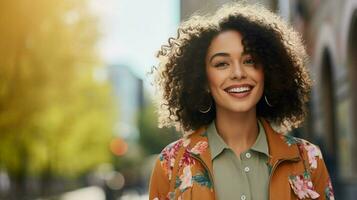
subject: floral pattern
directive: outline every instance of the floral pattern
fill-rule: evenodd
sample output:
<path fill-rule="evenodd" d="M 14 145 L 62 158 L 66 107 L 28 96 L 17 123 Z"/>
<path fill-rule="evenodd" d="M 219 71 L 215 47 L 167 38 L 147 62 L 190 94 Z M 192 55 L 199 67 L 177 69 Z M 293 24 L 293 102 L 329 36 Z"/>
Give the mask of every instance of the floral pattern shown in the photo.
<path fill-rule="evenodd" d="M 166 199 L 164 200 L 174 200 L 175 196 L 175 193 L 173 192 L 169 192 L 167 195 Z"/>
<path fill-rule="evenodd" d="M 179 188 L 182 191 L 180 192 L 184 192 L 187 188 L 191 187 L 193 182 L 192 179 L 191 166 L 189 165 L 184 167 L 182 175 L 180 177 L 180 183 L 181 181 Z"/>
<path fill-rule="evenodd" d="M 302 144 L 297 146 L 300 148 L 303 148 L 305 149 L 307 153 L 308 159 L 310 166 L 311 169 L 316 169 L 317 167 L 318 160 L 316 159 L 322 159 L 322 155 L 320 149 L 316 146 L 310 143 L 305 140 L 293 137 L 294 136 L 287 135 L 283 135 L 281 136 L 288 145 L 289 146 L 293 145 L 294 144 Z M 302 150 L 304 149 L 300 149 Z"/>
<path fill-rule="evenodd" d="M 206 170 L 205 173 L 199 173 L 194 176 L 193 175 L 193 180 L 199 184 L 199 185 L 209 187 L 207 188 L 213 189 L 213 186 L 209 178 L 208 172 Z"/>
<path fill-rule="evenodd" d="M 169 178 L 170 181 L 171 179 L 172 172 L 174 165 L 175 161 L 175 157 L 177 156 L 178 149 L 182 146 L 183 142 L 183 140 L 182 139 L 169 145 L 165 148 L 163 150 L 160 155 L 160 159 L 161 165 L 165 172 L 165 174 L 167 174 Z"/>
<path fill-rule="evenodd" d="M 293 145 L 294 144 L 300 143 L 300 139 L 294 137 L 290 135 L 281 135 L 281 136 L 283 139 L 288 145 L 289 146 Z"/>
<path fill-rule="evenodd" d="M 174 189 L 176 189 L 180 186 L 182 182 L 180 178 L 177 176 L 176 175 L 175 185 Z"/>
<path fill-rule="evenodd" d="M 196 155 L 202 154 L 207 148 L 208 146 L 208 142 L 204 141 L 200 141 L 189 151 L 192 153 Z"/>
<path fill-rule="evenodd" d="M 183 146 L 186 147 L 190 144 L 191 140 L 188 138 L 183 138 Z"/>
<path fill-rule="evenodd" d="M 184 192 L 187 188 L 192 186 L 194 182 L 202 186 L 208 187 L 209 189 L 213 189 L 213 187 L 212 183 L 210 179 L 207 171 L 205 171 L 205 173 L 198 172 L 193 177 L 191 171 L 188 171 L 188 169 L 186 166 L 183 171 L 183 173 L 179 178 L 178 176 L 176 177 L 175 188 L 180 188 L 181 192 Z M 191 174 L 191 177 L 188 176 L 190 176 Z"/>
<path fill-rule="evenodd" d="M 179 167 L 190 165 L 194 165 L 195 163 L 195 161 L 190 154 L 190 152 L 186 149 L 184 152 L 184 153 L 181 160 L 180 159 Z"/>
<path fill-rule="evenodd" d="M 328 179 L 327 187 L 325 189 L 325 196 L 327 200 L 335 200 L 334 195 L 334 194 L 331 181 L 332 180 Z"/>
<path fill-rule="evenodd" d="M 318 147 L 306 141 L 304 141 L 303 144 L 303 146 L 307 152 L 309 162 L 311 169 L 316 169 L 317 167 L 317 158 L 322 159 L 322 155 L 321 152 Z"/>
<path fill-rule="evenodd" d="M 160 157 L 160 162 L 162 167 L 171 181 L 172 172 L 179 149 L 183 147 L 186 148 L 179 162 L 179 166 L 182 170 L 181 176 L 175 176 L 175 189 L 179 189 L 182 192 L 186 191 L 188 188 L 192 187 L 194 181 L 200 185 L 208 187 L 212 189 L 212 184 L 207 173 L 198 173 L 195 175 L 192 174 L 191 168 L 195 163 L 195 158 L 193 158 L 193 154 L 194 155 L 198 156 L 207 150 L 208 146 L 208 141 L 198 141 L 190 150 L 189 145 L 191 142 L 190 138 L 185 137 L 169 145 L 161 152 Z M 173 199 L 175 193 L 171 192 L 167 195 L 167 199 Z"/>
<path fill-rule="evenodd" d="M 302 175 L 293 175 L 289 176 L 289 182 L 294 192 L 298 197 L 299 199 L 303 199 L 308 198 L 315 199 L 319 197 L 320 196 L 314 189 L 313 184 L 311 180 L 310 175 L 306 172 Z"/>
<path fill-rule="evenodd" d="M 183 154 L 179 163 L 179 168 L 183 168 L 181 176 L 176 176 L 175 185 L 175 189 L 179 189 L 182 192 L 186 191 L 190 187 L 192 187 L 194 181 L 200 185 L 208 187 L 208 188 L 213 189 L 212 184 L 207 172 L 203 173 L 198 172 L 197 174 L 193 175 L 191 170 L 191 166 L 195 165 L 195 159 L 192 155 L 197 155 L 198 156 L 207 150 L 208 146 L 208 141 L 200 141 L 195 144 L 191 149 L 187 148 L 189 143 L 192 142 L 188 139 L 184 139 L 180 144 L 175 144 L 167 148 L 167 150 L 163 151 L 163 162 L 165 162 L 165 159 L 175 158 L 179 147 L 182 145 L 186 148 Z M 175 161 L 170 161 L 171 164 Z M 173 167 L 168 170 L 172 170 Z"/>
<path fill-rule="evenodd" d="M 309 164 L 310 165 L 310 169 L 317 169 L 318 159 L 323 159 L 322 154 L 319 148 L 316 146 L 305 140 L 301 139 L 301 143 L 299 143 L 298 147 L 300 150 L 301 151 L 305 151 L 307 155 Z"/>
<path fill-rule="evenodd" d="M 209 166 L 204 165 L 209 161 L 209 152 L 207 132 L 203 131 L 198 134 L 189 135 L 167 146 L 161 153 L 159 157 L 160 161 L 160 169 L 167 175 L 170 181 L 174 181 L 173 185 L 168 186 L 167 181 L 160 183 L 161 185 L 154 187 L 170 187 L 169 193 L 163 194 L 153 194 L 152 200 L 158 200 L 161 196 L 165 195 L 165 200 L 183 199 L 185 195 L 189 196 L 191 192 L 189 189 L 193 187 L 197 189 L 191 191 L 193 192 L 210 190 L 209 196 L 214 194 L 213 181 L 209 173 Z M 330 200 L 334 200 L 334 194 L 330 180 L 324 184 L 315 185 L 312 181 L 312 174 L 320 174 L 319 172 L 326 169 L 322 167 L 317 168 L 319 164 L 324 165 L 317 159 L 322 159 L 321 151 L 318 147 L 304 140 L 288 135 L 278 135 L 286 145 L 280 146 L 279 150 L 282 151 L 284 150 L 296 153 L 295 150 L 296 147 L 300 149 L 300 153 L 303 155 L 303 159 L 298 162 L 304 162 L 305 168 L 305 173 L 300 175 L 294 174 L 286 177 L 286 173 L 279 181 L 283 181 L 291 187 L 295 195 L 300 199 L 315 199 L 324 196 Z M 267 163 L 270 175 L 278 172 L 272 172 L 272 166 L 276 163 L 277 159 L 272 155 Z M 174 165 L 177 165 L 177 173 L 174 177 L 173 172 Z M 325 175 L 318 180 L 327 180 Z M 317 173 L 312 173 L 311 169 L 315 169 Z M 179 157 L 178 152 L 182 152 Z M 281 140 L 278 141 L 280 145 Z M 301 173 L 297 171 L 295 173 Z"/>
<path fill-rule="evenodd" d="M 207 137 L 208 136 L 208 132 L 207 131 L 203 131 L 205 132 L 202 132 L 201 136 L 203 137 Z"/>

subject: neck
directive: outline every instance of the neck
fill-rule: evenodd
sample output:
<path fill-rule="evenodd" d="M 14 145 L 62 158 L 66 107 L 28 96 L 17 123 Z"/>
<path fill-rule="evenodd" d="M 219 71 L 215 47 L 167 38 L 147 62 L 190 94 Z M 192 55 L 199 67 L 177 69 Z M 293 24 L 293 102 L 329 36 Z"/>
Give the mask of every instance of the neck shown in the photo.
<path fill-rule="evenodd" d="M 255 108 L 248 112 L 241 113 L 226 111 L 228 110 L 217 109 L 216 116 L 215 124 L 217 129 L 218 134 L 221 136 L 226 143 L 236 154 L 238 156 L 243 152 L 250 148 L 254 143 L 257 137 L 258 133 L 258 129 L 256 112 Z"/>

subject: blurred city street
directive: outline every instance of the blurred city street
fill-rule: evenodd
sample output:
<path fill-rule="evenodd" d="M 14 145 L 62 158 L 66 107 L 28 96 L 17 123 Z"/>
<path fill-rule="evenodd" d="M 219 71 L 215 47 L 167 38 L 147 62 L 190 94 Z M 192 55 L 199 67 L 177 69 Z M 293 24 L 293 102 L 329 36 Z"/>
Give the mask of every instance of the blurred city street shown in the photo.
<path fill-rule="evenodd" d="M 74 191 L 63 194 L 60 198 L 60 200 L 77 200 L 81 199 L 90 200 L 105 200 L 105 194 L 103 190 L 101 188 L 97 187 L 90 187 L 86 188 L 80 189 Z M 146 200 L 149 198 L 148 195 L 140 195 L 137 193 L 133 192 L 129 192 L 127 193 L 122 195 L 121 197 L 117 198 L 117 200 Z"/>
<path fill-rule="evenodd" d="M 104 190 L 103 189 L 99 187 L 92 186 L 90 187 L 78 189 L 70 192 L 67 192 L 63 194 L 58 197 L 56 197 L 56 199 L 63 200 L 83 200 L 81 199 L 90 200 L 104 200 L 106 199 Z M 147 194 L 145 195 L 141 195 L 135 192 L 127 192 L 127 193 L 122 195 L 122 196 L 117 198 L 117 200 L 146 200 L 149 198 Z M 47 198 L 49 199 L 43 198 L 39 198 L 36 200 L 49 200 L 54 198 Z"/>
<path fill-rule="evenodd" d="M 196 13 L 211 13 L 230 0 L 70 0 L 62 1 L 34 0 L 28 1 L 13 0 L 0 2 L 0 200 L 141 200 L 148 199 L 149 180 L 156 159 L 163 148 L 182 135 L 173 128 L 159 128 L 155 100 L 159 96 L 154 92 L 150 70 L 159 63 L 155 56 L 162 45 L 167 45 L 169 37 L 176 37 L 178 24 Z M 334 187 L 337 199 L 351 200 L 357 197 L 357 144 L 357 66 L 357 0 L 248 0 L 247 3 L 260 3 L 286 20 L 301 34 L 309 55 L 307 66 L 314 83 L 308 108 L 308 114 L 303 126 L 289 133 L 308 140 L 320 147 Z"/>

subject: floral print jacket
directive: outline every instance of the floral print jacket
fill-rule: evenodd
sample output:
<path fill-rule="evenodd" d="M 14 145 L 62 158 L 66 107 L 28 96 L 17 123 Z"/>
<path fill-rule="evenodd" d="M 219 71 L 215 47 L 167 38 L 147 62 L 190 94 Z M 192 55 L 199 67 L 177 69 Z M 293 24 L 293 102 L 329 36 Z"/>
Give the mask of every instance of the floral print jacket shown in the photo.
<path fill-rule="evenodd" d="M 334 196 L 331 182 L 319 148 L 305 140 L 286 135 L 279 134 L 272 129 L 268 122 L 262 119 L 262 121 L 267 137 L 270 157 L 268 163 L 270 171 L 269 184 L 269 200 L 308 199 L 322 199 L 333 200 Z M 214 188 L 211 157 L 206 132 L 206 128 L 201 128 L 193 133 L 171 144 L 164 148 L 156 162 L 151 178 L 149 195 L 151 200 L 211 200 L 216 199 Z"/>

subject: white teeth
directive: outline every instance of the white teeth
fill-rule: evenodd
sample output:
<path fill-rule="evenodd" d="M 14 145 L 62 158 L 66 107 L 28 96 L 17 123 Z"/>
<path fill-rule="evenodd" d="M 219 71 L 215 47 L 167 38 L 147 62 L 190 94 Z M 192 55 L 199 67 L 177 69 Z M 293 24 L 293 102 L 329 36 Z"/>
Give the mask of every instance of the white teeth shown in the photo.
<path fill-rule="evenodd" d="M 249 91 L 250 89 L 250 87 L 238 87 L 236 88 L 232 88 L 227 91 L 230 92 L 235 92 L 236 93 Z"/>

